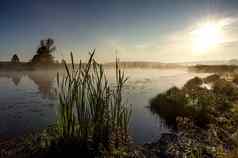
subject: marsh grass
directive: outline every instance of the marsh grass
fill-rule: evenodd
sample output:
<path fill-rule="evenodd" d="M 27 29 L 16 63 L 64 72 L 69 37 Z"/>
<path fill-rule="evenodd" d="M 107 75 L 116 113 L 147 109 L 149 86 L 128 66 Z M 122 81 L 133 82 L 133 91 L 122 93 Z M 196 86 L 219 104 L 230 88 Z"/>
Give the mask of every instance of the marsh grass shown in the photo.
<path fill-rule="evenodd" d="M 78 148 L 83 147 L 88 149 L 92 148 L 92 150 L 96 152 L 100 150 L 104 152 L 114 153 L 115 151 L 119 151 L 129 143 L 128 128 L 131 114 L 131 110 L 126 103 L 123 102 L 122 94 L 124 86 L 127 80 L 127 78 L 124 73 L 118 66 L 119 60 L 116 58 L 116 65 L 115 69 L 116 73 L 115 82 L 115 86 L 111 86 L 108 81 L 103 68 L 102 65 L 98 64 L 94 58 L 95 50 L 90 53 L 90 57 L 86 65 L 81 62 L 77 65 L 74 62 L 73 54 L 71 53 L 71 67 L 65 63 L 66 74 L 61 78 L 57 74 L 57 79 L 59 102 L 59 106 L 57 128 L 60 137 L 62 141 L 77 142 Z"/>

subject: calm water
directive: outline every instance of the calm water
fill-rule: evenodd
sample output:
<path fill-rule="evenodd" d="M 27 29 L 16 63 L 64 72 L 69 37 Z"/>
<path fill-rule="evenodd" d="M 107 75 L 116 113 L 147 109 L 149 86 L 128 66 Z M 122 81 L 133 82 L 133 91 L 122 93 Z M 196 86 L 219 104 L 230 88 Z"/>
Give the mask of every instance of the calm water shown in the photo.
<path fill-rule="evenodd" d="M 57 100 L 54 89 L 56 85 L 56 71 L 35 71 L 33 72 L 0 72 L 0 139 L 3 137 L 9 137 L 23 134 L 23 133 L 28 132 L 34 129 L 39 129 L 44 128 L 54 123 L 56 118 Z M 164 91 L 173 86 L 181 87 L 186 81 L 195 76 L 206 76 L 209 74 L 200 73 L 198 74 L 189 72 L 185 69 L 127 69 L 126 73 L 129 79 L 126 89 L 126 99 L 128 103 L 132 105 L 133 112 L 130 129 L 130 133 L 132 136 L 134 141 L 138 143 L 142 143 L 155 140 L 164 132 L 168 132 L 169 130 L 164 122 L 158 116 L 152 115 L 147 107 L 150 99 L 159 93 Z M 111 69 L 107 69 L 106 72 L 110 80 L 114 80 L 114 71 Z"/>

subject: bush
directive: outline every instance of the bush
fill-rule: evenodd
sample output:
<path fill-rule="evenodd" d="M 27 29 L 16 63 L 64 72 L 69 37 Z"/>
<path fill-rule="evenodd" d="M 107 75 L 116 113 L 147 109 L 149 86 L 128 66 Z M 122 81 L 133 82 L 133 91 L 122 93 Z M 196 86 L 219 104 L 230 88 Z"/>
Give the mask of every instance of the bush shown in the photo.
<path fill-rule="evenodd" d="M 201 87 L 202 83 L 203 85 L 203 80 L 202 79 L 198 77 L 195 77 L 191 79 L 187 82 L 186 83 L 184 86 L 184 89 L 193 90 L 197 89 L 197 88 Z"/>
<path fill-rule="evenodd" d="M 185 93 L 176 87 L 174 87 L 170 89 L 165 93 L 160 94 L 150 100 L 150 110 L 154 113 L 159 114 L 159 116 L 163 118 L 167 123 L 167 124 L 171 126 L 175 126 L 177 116 L 187 116 L 189 112 L 186 106 L 188 103 L 188 101 L 185 95 Z"/>

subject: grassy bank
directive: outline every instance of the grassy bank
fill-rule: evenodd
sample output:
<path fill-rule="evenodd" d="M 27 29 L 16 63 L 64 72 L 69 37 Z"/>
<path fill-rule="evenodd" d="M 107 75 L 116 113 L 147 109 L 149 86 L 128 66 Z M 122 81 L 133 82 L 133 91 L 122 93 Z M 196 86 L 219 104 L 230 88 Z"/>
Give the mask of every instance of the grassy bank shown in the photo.
<path fill-rule="evenodd" d="M 223 79 L 216 75 L 213 75 L 206 78 L 200 78 L 196 77 L 188 81 L 181 89 L 174 87 L 163 93 L 158 95 L 150 101 L 150 108 L 153 113 L 158 114 L 175 130 L 174 134 L 168 135 L 166 139 L 162 142 L 165 144 L 164 153 L 173 157 L 194 157 L 198 158 L 203 157 L 210 157 L 214 158 L 219 157 L 224 158 L 232 155 L 232 153 L 237 151 L 238 145 L 237 129 L 238 125 L 238 107 L 237 103 L 238 99 L 238 87 L 234 82 Z"/>

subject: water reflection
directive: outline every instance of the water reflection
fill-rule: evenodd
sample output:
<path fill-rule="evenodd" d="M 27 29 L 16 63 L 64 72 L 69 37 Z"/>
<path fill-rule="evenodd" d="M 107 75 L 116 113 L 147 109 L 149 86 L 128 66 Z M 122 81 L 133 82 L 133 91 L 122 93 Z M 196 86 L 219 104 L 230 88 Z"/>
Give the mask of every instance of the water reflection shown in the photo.
<path fill-rule="evenodd" d="M 13 137 L 19 135 L 25 134 L 27 132 L 34 130 L 45 128 L 49 125 L 54 124 L 56 117 L 56 110 L 57 106 L 55 106 L 57 100 L 55 94 L 55 85 L 56 71 L 0 71 L 0 138 Z"/>
<path fill-rule="evenodd" d="M 7 78 L 11 79 L 11 80 L 15 86 L 18 86 L 19 82 L 20 84 L 21 79 L 24 75 L 24 73 L 23 72 L 11 71 L 10 72 L 4 71 L 0 71 L 0 78 Z"/>
<path fill-rule="evenodd" d="M 54 73 L 39 72 L 35 71 L 30 71 L 32 72 L 28 72 L 27 75 L 38 87 L 38 89 L 40 93 L 44 99 L 47 98 L 51 98 L 55 96 L 54 85 L 54 80 L 56 76 L 56 74 Z"/>
<path fill-rule="evenodd" d="M 27 77 L 34 82 L 34 83 L 37 87 L 38 91 L 41 95 L 43 99 L 51 98 L 55 96 L 55 94 L 54 81 L 56 76 L 56 72 L 42 71 L 19 71 L 21 72 L 13 71 L 8 71 L 10 72 L 4 71 L 0 71 L 0 78 L 6 78 L 10 79 L 15 86 L 18 86 L 20 83 L 23 77 Z"/>

